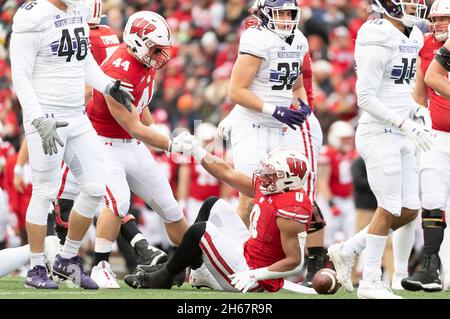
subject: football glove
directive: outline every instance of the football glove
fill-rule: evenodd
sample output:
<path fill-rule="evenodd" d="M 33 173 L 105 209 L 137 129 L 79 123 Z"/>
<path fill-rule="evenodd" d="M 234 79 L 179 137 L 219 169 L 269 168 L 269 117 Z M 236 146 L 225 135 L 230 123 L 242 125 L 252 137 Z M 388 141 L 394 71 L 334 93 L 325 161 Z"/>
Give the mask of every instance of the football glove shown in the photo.
<path fill-rule="evenodd" d="M 262 108 L 262 112 L 266 114 L 271 114 L 274 118 L 283 123 L 287 125 L 292 129 L 296 130 L 294 125 L 301 126 L 311 112 L 311 108 L 305 103 L 299 99 L 300 110 L 291 110 L 291 109 L 279 106 L 275 106 L 266 102 Z"/>
<path fill-rule="evenodd" d="M 232 126 L 232 122 L 229 116 L 226 116 L 219 124 L 217 130 L 218 137 L 226 141 L 230 139 L 231 130 Z"/>
<path fill-rule="evenodd" d="M 120 80 L 116 80 L 115 84 L 111 83 L 106 87 L 104 94 L 109 95 L 122 105 L 126 107 L 127 110 L 131 113 L 133 105 L 131 104 L 133 103 L 135 99 L 134 98 L 127 90 L 123 89 L 120 85 L 121 81 Z"/>
<path fill-rule="evenodd" d="M 248 270 L 250 271 L 246 271 L 232 274 L 228 277 L 232 280 L 231 283 L 237 290 L 243 292 L 241 293 L 245 293 L 249 290 L 258 286 L 257 280 L 255 276 L 255 274 L 253 270 Z"/>
<path fill-rule="evenodd" d="M 51 117 L 39 117 L 34 119 L 31 123 L 36 129 L 42 140 L 42 144 L 45 155 L 46 154 L 52 155 L 58 153 L 57 149 L 56 142 L 63 148 L 64 144 L 58 135 L 56 131 L 59 128 L 68 126 L 69 122 L 63 122 L 57 121 Z"/>
<path fill-rule="evenodd" d="M 402 132 L 406 134 L 409 140 L 411 141 L 418 151 L 427 151 L 431 149 L 434 143 L 433 139 L 434 137 L 431 131 L 424 126 L 416 123 L 410 119 L 407 119 L 401 123 L 399 127 Z"/>
<path fill-rule="evenodd" d="M 419 123 L 425 126 L 426 129 L 431 130 L 432 122 L 428 108 L 425 107 L 418 104 L 416 104 L 414 113 L 413 114 L 413 119 L 417 121 Z"/>

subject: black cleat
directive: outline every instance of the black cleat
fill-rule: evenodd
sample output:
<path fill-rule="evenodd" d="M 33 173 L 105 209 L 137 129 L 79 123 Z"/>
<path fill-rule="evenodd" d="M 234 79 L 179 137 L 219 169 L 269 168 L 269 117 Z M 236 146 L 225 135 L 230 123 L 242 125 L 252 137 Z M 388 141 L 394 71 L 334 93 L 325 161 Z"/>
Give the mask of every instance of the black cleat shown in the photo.
<path fill-rule="evenodd" d="M 154 272 L 145 272 L 147 273 L 141 272 L 125 276 L 124 280 L 127 285 L 133 288 L 138 289 L 171 289 L 173 284 L 174 278 L 168 271 L 165 266 Z"/>
<path fill-rule="evenodd" d="M 147 265 L 151 266 L 164 263 L 168 261 L 168 255 L 163 251 L 157 248 L 150 245 L 145 241 L 144 246 L 140 247 L 140 242 L 136 243 L 135 247 L 137 252 L 137 256 L 136 265 Z"/>
<path fill-rule="evenodd" d="M 308 261 L 306 278 L 305 279 L 301 285 L 306 286 L 304 287 L 312 288 L 313 286 L 312 284 L 313 278 L 317 271 L 318 271 L 325 267 L 325 258 L 323 254 L 321 255 L 309 256 Z"/>
<path fill-rule="evenodd" d="M 411 291 L 418 291 L 422 290 L 426 292 L 437 292 L 442 290 L 442 287 L 438 271 L 440 263 L 438 255 L 425 255 L 423 263 L 423 270 L 420 271 L 406 278 L 402 279 L 401 284 L 404 289 Z"/>

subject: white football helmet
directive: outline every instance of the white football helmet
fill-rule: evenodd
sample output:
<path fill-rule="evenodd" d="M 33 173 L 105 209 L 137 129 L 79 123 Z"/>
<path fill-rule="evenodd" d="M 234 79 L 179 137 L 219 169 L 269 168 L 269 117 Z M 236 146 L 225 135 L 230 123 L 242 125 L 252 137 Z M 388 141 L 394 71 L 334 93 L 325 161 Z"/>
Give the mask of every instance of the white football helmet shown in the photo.
<path fill-rule="evenodd" d="M 427 7 L 423 0 L 372 0 L 372 7 L 374 11 L 384 14 L 391 18 L 402 22 L 404 26 L 411 27 L 424 21 L 426 17 Z"/>
<path fill-rule="evenodd" d="M 450 16 L 450 0 L 436 0 L 432 5 L 430 11 L 429 18 L 432 23 L 432 31 L 437 40 L 443 42 L 447 41 L 448 35 L 448 31 Z M 439 17 L 446 17 L 448 18 L 447 22 L 438 21 L 434 20 Z"/>
<path fill-rule="evenodd" d="M 155 69 L 159 69 L 166 65 L 170 58 L 168 51 L 171 47 L 171 33 L 168 25 L 164 18 L 155 12 L 147 11 L 140 11 L 130 16 L 125 27 L 123 35 L 124 42 L 130 47 L 141 62 L 147 66 Z"/>
<path fill-rule="evenodd" d="M 262 160 L 260 169 L 255 171 L 253 177 L 255 183 L 259 181 L 259 190 L 265 195 L 280 193 L 300 189 L 303 187 L 311 171 L 309 162 L 302 152 L 292 147 L 281 147 L 273 150 Z"/>
<path fill-rule="evenodd" d="M 336 121 L 330 126 L 328 134 L 328 144 L 338 150 L 348 151 L 344 145 L 342 145 L 341 139 L 344 138 L 350 137 L 354 137 L 355 132 L 353 127 L 350 123 L 343 121 Z"/>
<path fill-rule="evenodd" d="M 102 15 L 102 0 L 84 0 L 84 6 L 88 8 L 89 10 L 89 16 L 87 21 L 89 25 L 96 25 L 100 24 L 101 19 Z"/>

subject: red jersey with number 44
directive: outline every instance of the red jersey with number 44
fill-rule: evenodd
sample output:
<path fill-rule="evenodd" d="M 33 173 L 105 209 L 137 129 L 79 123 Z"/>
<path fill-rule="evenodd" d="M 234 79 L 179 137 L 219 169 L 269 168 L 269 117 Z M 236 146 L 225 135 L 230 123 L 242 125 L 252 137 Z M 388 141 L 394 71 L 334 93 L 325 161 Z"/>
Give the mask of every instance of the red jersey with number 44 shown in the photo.
<path fill-rule="evenodd" d="M 153 85 L 156 71 L 152 68 L 148 68 L 141 63 L 127 52 L 127 46 L 124 42 L 101 66 L 102 70 L 109 76 L 114 79 L 121 80 L 121 86 L 129 91 L 135 99 L 134 105 L 136 105 L 137 112 L 139 115 L 151 100 L 153 92 Z M 88 115 L 98 135 L 111 138 L 131 138 L 131 136 L 114 118 L 111 114 L 102 93 L 94 90 L 93 96 L 90 101 L 87 108 Z"/>
<path fill-rule="evenodd" d="M 308 230 L 311 219 L 312 207 L 309 198 L 303 190 L 292 191 L 266 196 L 261 193 L 259 189 L 259 182 L 255 186 L 255 204 L 250 215 L 251 231 L 251 236 L 244 245 L 244 253 L 248 266 L 252 269 L 267 267 L 280 260 L 286 258 L 282 247 L 279 229 L 276 222 L 277 218 L 283 218 L 290 219 L 305 224 Z M 281 289 L 284 283 L 284 278 L 259 281 L 259 285 L 269 292 L 275 292 Z"/>
<path fill-rule="evenodd" d="M 101 65 L 103 61 L 104 61 L 113 54 L 113 53 L 120 45 L 120 40 L 111 27 L 104 25 L 99 25 L 96 28 L 90 29 L 89 36 L 89 40 L 91 45 L 90 49 L 93 56 L 97 63 L 97 64 Z"/>
<path fill-rule="evenodd" d="M 432 89 L 428 87 L 429 108 L 430 114 L 432 121 L 432 127 L 433 129 L 445 132 L 450 132 L 450 101 L 439 95 Z M 437 40 L 432 33 L 428 33 L 430 34 L 425 35 L 424 41 L 424 45 L 419 53 L 421 60 L 421 69 L 423 74 L 425 75 L 428 68 L 434 57 L 436 53 L 443 44 L 444 43 Z"/>

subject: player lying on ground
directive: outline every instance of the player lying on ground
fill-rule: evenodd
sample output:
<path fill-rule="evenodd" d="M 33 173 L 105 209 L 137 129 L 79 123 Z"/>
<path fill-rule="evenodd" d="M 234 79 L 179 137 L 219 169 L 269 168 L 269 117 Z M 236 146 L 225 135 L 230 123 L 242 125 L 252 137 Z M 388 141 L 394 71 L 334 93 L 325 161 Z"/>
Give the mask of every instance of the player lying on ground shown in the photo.
<path fill-rule="evenodd" d="M 174 255 L 163 267 L 153 272 L 133 274 L 125 277 L 125 283 L 134 288 L 161 288 L 170 289 L 174 276 L 186 267 L 198 268 L 203 262 L 222 289 L 226 291 L 264 291 L 275 292 L 283 288 L 303 290 L 308 288 L 288 282 L 283 278 L 300 273 L 303 265 L 306 234 L 311 218 L 312 208 L 309 198 L 302 188 L 310 173 L 309 162 L 300 151 L 290 147 L 278 148 L 269 153 L 261 163 L 260 169 L 254 172 L 253 179 L 239 172 L 204 150 L 193 136 L 183 133 L 174 139 L 174 143 L 179 141 L 185 145 L 184 151 L 194 156 L 211 175 L 235 188 L 247 196 L 256 198 L 250 218 L 251 223 L 250 234 L 242 220 L 225 201 L 218 199 L 208 199 L 202 208 L 196 222 L 189 228 Z"/>

